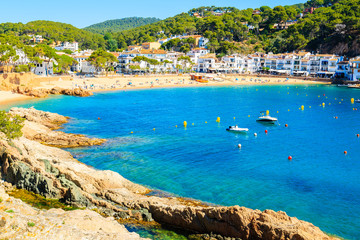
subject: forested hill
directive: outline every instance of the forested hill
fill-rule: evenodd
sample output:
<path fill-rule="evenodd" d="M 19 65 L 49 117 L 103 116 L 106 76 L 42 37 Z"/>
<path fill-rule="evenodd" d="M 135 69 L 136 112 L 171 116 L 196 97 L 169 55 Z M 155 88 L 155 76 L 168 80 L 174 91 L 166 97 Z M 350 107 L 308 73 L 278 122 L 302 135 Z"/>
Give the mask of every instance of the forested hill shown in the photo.
<path fill-rule="evenodd" d="M 360 0 L 311 0 L 303 4 L 298 4 L 290 6 L 277 6 L 273 8 L 265 6 L 255 9 L 240 10 L 235 8 L 203 7 L 191 10 L 187 13 L 183 13 L 152 24 L 114 34 L 111 37 L 116 40 L 120 49 L 127 46 L 179 34 L 200 34 L 210 39 L 209 48 L 219 54 L 227 54 L 235 52 L 240 52 L 244 53 L 256 51 L 289 52 L 303 49 L 314 51 L 342 54 L 352 56 L 360 54 Z M 312 13 L 308 12 L 301 16 L 303 9 L 316 8 Z M 277 24 L 287 29 L 283 30 L 273 27 Z M 219 16 L 215 13 L 223 13 Z M 258 10 L 257 14 L 254 10 Z"/>
<path fill-rule="evenodd" d="M 104 33 L 108 32 L 118 32 L 138 27 L 145 25 L 154 23 L 159 21 L 162 20 L 157 18 L 151 17 L 147 18 L 137 17 L 128 17 L 130 18 L 126 18 L 111 20 L 106 21 L 92 25 L 85 28 L 84 29 L 94 33 L 106 34 Z"/>
<path fill-rule="evenodd" d="M 58 22 L 46 21 L 33 21 L 26 24 L 20 23 L 4 23 L 0 24 L 0 34 L 19 36 L 26 44 L 29 40 L 28 35 L 42 35 L 45 40 L 45 44 L 49 44 L 55 41 L 68 41 L 70 42 L 75 41 L 79 42 L 80 48 L 85 49 L 89 49 L 106 48 L 106 42 L 103 36 L 99 34 L 95 34 L 75 27 L 69 24 L 62 23 Z"/>

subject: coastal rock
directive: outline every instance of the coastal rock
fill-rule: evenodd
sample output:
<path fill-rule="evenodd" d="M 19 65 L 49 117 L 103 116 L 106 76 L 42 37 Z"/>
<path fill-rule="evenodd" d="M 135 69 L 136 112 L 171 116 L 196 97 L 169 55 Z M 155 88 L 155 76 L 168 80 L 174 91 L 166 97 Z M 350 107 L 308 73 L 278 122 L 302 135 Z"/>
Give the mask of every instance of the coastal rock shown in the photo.
<path fill-rule="evenodd" d="M 111 217 L 105 218 L 93 211 L 89 210 L 84 210 L 66 211 L 59 209 L 52 209 L 45 211 L 43 210 L 39 211 L 26 204 L 20 200 L 9 196 L 4 190 L 4 186 L 0 182 L 0 239 L 31 239 L 46 240 L 51 239 L 55 240 L 72 239 L 95 239 L 99 240 L 118 239 L 139 240 L 142 239 L 138 234 L 128 232 L 125 227 L 117 222 Z"/>
<path fill-rule="evenodd" d="M 40 98 L 44 98 L 48 96 L 49 94 L 53 94 L 57 95 L 60 94 L 74 96 L 85 97 L 93 95 L 94 94 L 90 91 L 79 88 L 71 89 L 66 89 L 57 87 L 50 89 L 38 88 L 34 89 L 29 87 L 23 86 L 13 86 L 15 87 L 8 86 L 8 88 L 10 88 L 12 92 L 29 96 Z M 6 86 L 2 88 L 6 89 Z"/>
<path fill-rule="evenodd" d="M 295 240 L 302 239 L 333 239 L 325 234 L 311 223 L 299 220 L 296 218 L 287 216 L 285 212 L 275 212 L 271 210 L 266 210 L 262 212 L 258 210 L 253 210 L 243 207 L 236 206 L 232 207 L 211 207 L 207 208 L 162 206 L 151 206 L 150 210 L 155 220 L 161 223 L 167 223 L 171 222 L 173 226 L 199 233 L 212 233 L 224 236 L 245 239 L 260 239 L 264 240 L 283 239 L 291 239 Z"/>
<path fill-rule="evenodd" d="M 90 204 L 87 198 L 82 195 L 80 191 L 77 187 L 70 187 L 66 193 L 64 199 L 66 204 L 71 205 L 77 207 L 85 207 L 83 206 L 89 207 L 90 205 Z"/>
<path fill-rule="evenodd" d="M 79 88 L 75 88 L 74 90 L 70 89 L 62 89 L 60 92 L 61 94 L 74 96 L 85 97 L 93 95 L 93 93 L 89 91 Z"/>
<path fill-rule="evenodd" d="M 25 95 L 34 97 L 43 98 L 47 97 L 49 93 L 49 91 L 45 89 L 33 89 L 28 87 L 22 86 L 17 86 L 12 89 L 12 92 Z"/>
<path fill-rule="evenodd" d="M 23 118 L 24 118 L 29 121 L 41 124 L 51 129 L 58 129 L 60 125 L 66 123 L 69 119 L 59 114 L 49 112 L 36 110 L 36 109 L 32 107 L 30 108 L 19 108 L 15 107 L 10 109 L 9 113 L 13 115 L 18 115 Z"/>
<path fill-rule="evenodd" d="M 99 145 L 105 142 L 105 139 L 89 138 L 79 134 L 70 134 L 59 131 L 52 131 L 52 129 L 56 129 L 60 128 L 60 125 L 67 122 L 69 120 L 67 118 L 60 115 L 42 111 L 37 110 L 33 108 L 26 109 L 24 108 L 13 108 L 8 112 L 13 115 L 18 115 L 26 119 L 24 126 L 22 130 L 23 134 L 26 138 L 40 142 L 49 146 L 52 146 L 64 148 Z"/>

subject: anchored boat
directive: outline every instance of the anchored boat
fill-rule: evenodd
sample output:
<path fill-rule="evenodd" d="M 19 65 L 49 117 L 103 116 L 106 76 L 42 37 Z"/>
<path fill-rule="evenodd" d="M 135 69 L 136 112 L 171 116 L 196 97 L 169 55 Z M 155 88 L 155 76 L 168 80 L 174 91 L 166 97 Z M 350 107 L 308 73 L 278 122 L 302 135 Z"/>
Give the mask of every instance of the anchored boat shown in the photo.
<path fill-rule="evenodd" d="M 264 112 L 260 112 L 260 115 L 256 121 L 266 123 L 270 123 L 274 124 L 277 120 L 278 122 L 278 119 L 274 117 L 269 116 L 268 113 L 263 111 Z"/>
<path fill-rule="evenodd" d="M 237 132 L 248 132 L 249 129 L 247 128 L 240 128 L 236 125 L 234 126 L 228 126 L 230 127 L 226 129 L 226 131 Z"/>

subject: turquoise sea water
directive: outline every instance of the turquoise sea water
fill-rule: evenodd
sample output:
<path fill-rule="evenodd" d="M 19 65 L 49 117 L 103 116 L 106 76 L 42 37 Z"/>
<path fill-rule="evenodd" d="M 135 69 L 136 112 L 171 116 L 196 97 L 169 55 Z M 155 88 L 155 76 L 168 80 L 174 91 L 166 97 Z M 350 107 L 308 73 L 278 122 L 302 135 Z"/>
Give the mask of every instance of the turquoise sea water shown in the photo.
<path fill-rule="evenodd" d="M 81 161 L 96 168 L 114 170 L 130 180 L 150 187 L 183 196 L 223 205 L 238 205 L 260 210 L 269 209 L 286 211 L 288 215 L 311 222 L 326 232 L 338 235 L 348 239 L 360 239 L 360 138 L 355 137 L 360 131 L 360 104 L 351 104 L 350 98 L 360 99 L 360 90 L 325 86 L 236 86 L 232 87 L 218 87 L 157 89 L 96 93 L 93 97 L 83 98 L 59 96 L 44 100 L 18 105 L 54 112 L 72 117 L 71 121 L 64 126 L 66 132 L 79 133 L 110 139 L 105 145 L 96 147 L 72 149 L 72 154 Z M 268 109 L 271 115 L 279 118 L 279 125 L 271 126 L 261 124 L 256 122 L 259 112 Z M 237 134 L 226 132 L 226 127 L 236 124 L 250 129 L 248 134 Z M 182 126 L 183 121 L 187 121 L 188 125 L 186 129 Z M 237 148 L 238 143 L 242 143 L 242 150 Z M 290 155 L 294 158 L 291 162 L 287 160 Z M 221 117 L 221 123 L 216 122 L 217 117 Z M 304 111 L 299 110 L 300 106 L 304 104 Z M 318 106 L 324 102 L 326 107 Z M 359 110 L 353 111 L 356 106 Z"/>

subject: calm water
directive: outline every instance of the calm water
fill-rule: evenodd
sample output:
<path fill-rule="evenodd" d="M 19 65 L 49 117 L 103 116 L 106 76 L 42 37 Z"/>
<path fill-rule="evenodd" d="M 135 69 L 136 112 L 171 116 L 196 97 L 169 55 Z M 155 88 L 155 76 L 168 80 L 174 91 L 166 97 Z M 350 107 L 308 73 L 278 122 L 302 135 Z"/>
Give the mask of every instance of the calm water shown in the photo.
<path fill-rule="evenodd" d="M 55 112 L 72 117 L 71 122 L 65 125 L 65 131 L 110 139 L 107 144 L 99 147 L 74 149 L 70 151 L 80 160 L 96 168 L 114 170 L 132 181 L 181 196 L 194 198 L 221 205 L 239 205 L 261 210 L 269 209 L 286 211 L 288 215 L 314 223 L 324 231 L 350 239 L 359 239 L 360 219 L 360 138 L 355 137 L 360 130 L 360 104 L 351 105 L 350 98 L 360 99 L 360 90 L 323 86 L 240 86 L 236 87 L 216 87 L 169 89 L 158 89 L 104 93 L 96 93 L 93 97 L 81 98 L 60 96 L 45 100 L 21 105 L 26 107 L 33 106 L 38 109 Z M 279 125 L 273 126 L 262 125 L 255 121 L 261 110 L 270 110 L 270 115 L 279 117 Z M 251 129 L 248 134 L 237 134 L 226 132 L 225 128 L 234 124 Z M 188 121 L 187 129 L 182 126 L 182 121 Z M 243 144 L 241 151 L 236 147 L 239 143 Z M 293 161 L 288 161 L 289 154 L 293 157 Z M 221 123 L 216 122 L 217 117 L 221 117 Z M 304 111 L 299 110 L 302 104 L 305 108 Z M 359 111 L 354 111 L 353 107 L 358 107 Z M 318 106 L 324 102 L 326 107 Z M 263 133 L 267 128 L 268 134 Z M 344 155 L 345 149 L 349 154 Z"/>

